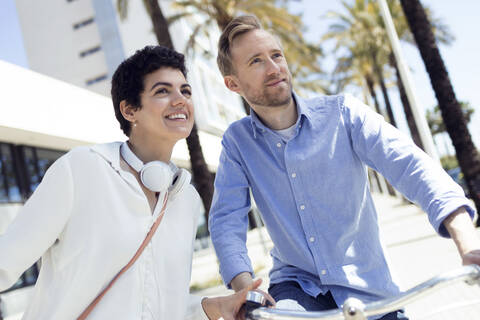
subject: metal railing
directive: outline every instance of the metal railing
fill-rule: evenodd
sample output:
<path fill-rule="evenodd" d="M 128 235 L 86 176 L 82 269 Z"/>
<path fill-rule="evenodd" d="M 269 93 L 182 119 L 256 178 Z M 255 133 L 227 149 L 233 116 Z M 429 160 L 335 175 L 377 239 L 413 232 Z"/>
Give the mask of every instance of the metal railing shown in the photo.
<path fill-rule="evenodd" d="M 351 298 L 347 299 L 341 309 L 318 312 L 296 311 L 261 307 L 264 302 L 264 298 L 262 294 L 254 291 L 249 292 L 247 296 L 246 313 L 246 319 L 255 320 L 261 319 L 290 320 L 315 319 L 320 320 L 365 320 L 370 316 L 385 314 L 402 308 L 416 300 L 422 297 L 437 291 L 445 287 L 464 280 L 468 285 L 480 285 L 480 266 L 476 265 L 468 265 L 439 275 L 416 286 L 397 296 L 366 304 L 355 298 Z"/>

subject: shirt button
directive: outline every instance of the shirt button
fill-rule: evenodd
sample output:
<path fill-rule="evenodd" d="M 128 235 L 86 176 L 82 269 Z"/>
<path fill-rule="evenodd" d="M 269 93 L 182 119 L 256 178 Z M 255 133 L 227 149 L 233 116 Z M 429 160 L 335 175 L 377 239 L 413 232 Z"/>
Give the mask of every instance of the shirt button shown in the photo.
<path fill-rule="evenodd" d="M 279 149 L 282 145 L 281 143 L 277 143 L 276 145 Z"/>
<path fill-rule="evenodd" d="M 326 270 L 322 269 L 324 270 L 321 270 L 321 274 L 324 275 L 327 273 Z"/>
<path fill-rule="evenodd" d="M 300 208 L 302 210 L 306 209 L 305 208 L 305 205 L 301 205 Z"/>
<path fill-rule="evenodd" d="M 296 173 L 292 173 L 291 176 L 293 178 L 297 177 L 296 176 Z"/>
<path fill-rule="evenodd" d="M 315 238 L 314 237 L 310 237 L 309 240 L 310 242 L 314 242 L 315 240 Z"/>

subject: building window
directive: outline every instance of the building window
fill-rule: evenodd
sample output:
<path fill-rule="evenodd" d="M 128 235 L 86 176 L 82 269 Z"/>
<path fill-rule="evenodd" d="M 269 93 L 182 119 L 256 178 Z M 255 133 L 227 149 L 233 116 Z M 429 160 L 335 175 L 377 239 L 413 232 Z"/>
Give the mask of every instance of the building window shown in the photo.
<path fill-rule="evenodd" d="M 40 182 L 49 166 L 65 152 L 59 151 L 4 143 L 0 143 L 0 203 L 13 203 L 24 202 L 34 191 Z"/>
<path fill-rule="evenodd" d="M 87 80 L 86 83 L 87 86 L 89 86 L 102 81 L 106 80 L 108 77 L 108 75 L 106 74 L 102 74 L 104 75 L 101 75 L 95 78 Z"/>
<path fill-rule="evenodd" d="M 76 30 L 91 24 L 94 22 L 94 18 L 92 16 L 91 18 L 84 20 L 73 25 L 73 29 Z"/>
<path fill-rule="evenodd" d="M 26 175 L 28 178 L 29 185 L 28 188 L 32 193 L 34 191 L 41 181 L 47 170 L 63 153 L 58 151 L 24 146 L 23 149 L 25 165 Z"/>
<path fill-rule="evenodd" d="M 0 146 L 0 203 L 17 202 L 22 202 L 22 194 L 21 194 L 19 177 L 17 173 L 16 167 L 12 154 L 13 156 L 11 145 L 1 143 Z"/>
<path fill-rule="evenodd" d="M 80 52 L 80 57 L 83 58 L 87 56 L 95 53 L 101 50 L 101 46 L 96 46 L 94 47 Z"/>

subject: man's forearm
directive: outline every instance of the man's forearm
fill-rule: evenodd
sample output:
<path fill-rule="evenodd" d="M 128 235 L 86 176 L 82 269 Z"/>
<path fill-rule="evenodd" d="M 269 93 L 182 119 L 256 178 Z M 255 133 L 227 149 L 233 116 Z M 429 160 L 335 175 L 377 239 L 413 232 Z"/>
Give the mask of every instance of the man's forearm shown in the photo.
<path fill-rule="evenodd" d="M 459 252 L 462 257 L 469 252 L 480 249 L 480 239 L 477 234 L 469 215 L 463 207 L 458 209 L 453 213 L 446 218 L 443 223 L 456 245 Z"/>
<path fill-rule="evenodd" d="M 250 285 L 253 281 L 251 274 L 248 272 L 242 272 L 234 277 L 230 283 L 231 286 L 234 291 L 237 292 Z"/>

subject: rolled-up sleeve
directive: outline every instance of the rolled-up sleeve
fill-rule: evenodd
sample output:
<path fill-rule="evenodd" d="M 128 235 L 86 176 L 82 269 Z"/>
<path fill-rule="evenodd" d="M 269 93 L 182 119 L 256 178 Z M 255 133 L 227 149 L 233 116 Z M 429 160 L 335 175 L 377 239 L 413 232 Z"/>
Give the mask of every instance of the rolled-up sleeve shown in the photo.
<path fill-rule="evenodd" d="M 0 236 L 0 291 L 5 290 L 12 286 L 26 269 L 33 265 L 55 241 L 63 229 L 70 215 L 73 201 L 73 187 L 72 176 L 69 164 L 65 156 L 55 162 L 47 171 L 40 184 L 9 226 L 4 234 Z"/>
<path fill-rule="evenodd" d="M 465 207 L 473 220 L 475 212 L 470 202 L 465 196 L 462 188 L 452 180 L 440 165 L 414 144 L 410 138 L 388 123 L 379 115 L 358 100 L 349 95 L 345 95 L 343 106 L 343 111 L 346 123 L 346 127 L 350 129 L 350 135 L 353 149 L 360 159 L 372 168 L 379 172 L 396 188 L 410 200 L 420 205 L 423 210 L 428 214 L 429 220 L 433 227 L 441 236 L 448 237 L 448 233 L 442 223 L 445 218 L 458 208 Z"/>
<path fill-rule="evenodd" d="M 228 130 L 222 141 L 223 149 L 221 155 L 218 169 L 215 180 L 215 190 L 209 217 L 209 228 L 216 253 L 220 262 L 220 273 L 224 282 L 228 286 L 234 277 L 240 273 L 245 272 L 253 273 L 250 260 L 248 256 L 246 244 L 246 237 L 248 225 L 248 212 L 251 205 L 249 191 L 249 182 L 240 162 L 234 155 L 234 149 L 229 146 L 227 135 Z"/>

